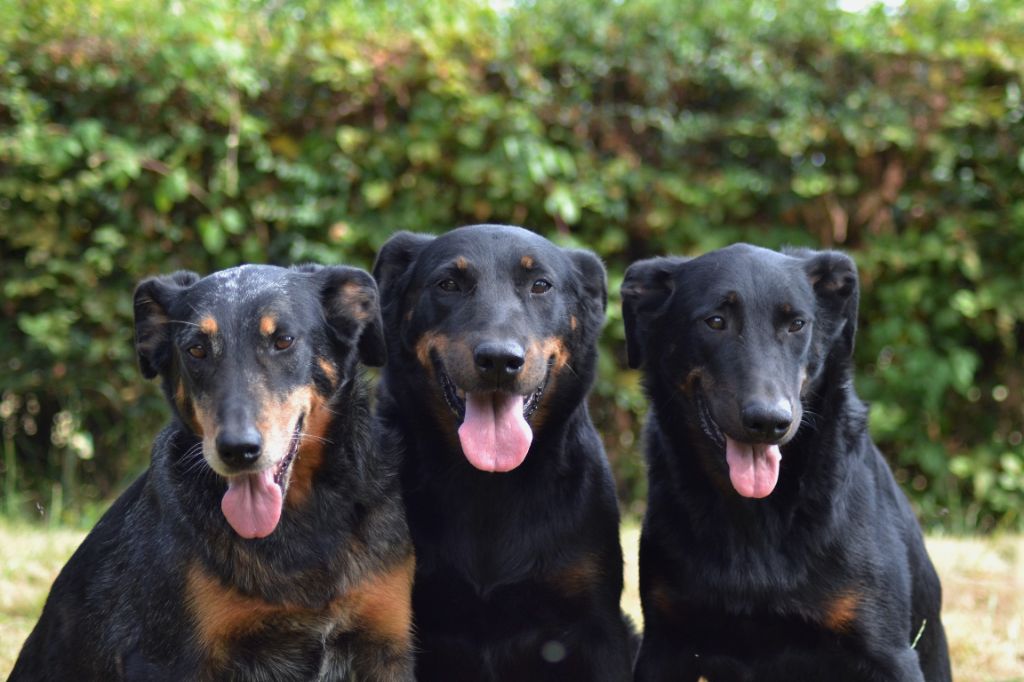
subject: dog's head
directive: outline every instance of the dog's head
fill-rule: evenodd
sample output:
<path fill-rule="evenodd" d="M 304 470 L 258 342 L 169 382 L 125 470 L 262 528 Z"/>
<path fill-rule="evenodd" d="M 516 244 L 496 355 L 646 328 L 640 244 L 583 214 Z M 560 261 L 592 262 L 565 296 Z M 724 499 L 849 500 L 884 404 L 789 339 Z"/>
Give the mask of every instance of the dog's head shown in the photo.
<path fill-rule="evenodd" d="M 437 238 L 400 232 L 382 247 L 373 271 L 380 286 L 387 328 L 397 331 L 398 340 L 390 349 L 391 361 L 387 375 L 391 392 L 409 392 L 397 398 L 433 406 L 422 412 L 452 438 L 457 435 L 463 453 L 472 465 L 484 471 L 508 472 L 523 463 L 536 432 L 570 414 L 583 399 L 593 377 L 597 336 L 603 323 L 606 300 L 605 272 L 599 260 L 589 252 L 562 248 L 525 229 L 510 226 L 482 225 L 459 228 Z"/>
<path fill-rule="evenodd" d="M 227 481 L 228 489 L 221 502 L 226 519 L 239 535 L 247 538 L 268 536 L 277 526 L 298 453 L 322 447 L 322 434 L 331 418 L 330 398 L 353 376 L 357 359 L 371 365 L 382 365 L 385 353 L 376 285 L 367 272 L 347 267 L 300 266 L 292 269 L 250 264 L 201 277 L 189 271 L 142 281 L 134 295 L 136 346 L 142 374 L 147 378 L 162 377 L 164 389 L 180 421 L 200 438 L 202 455 L 209 467 Z"/>
<path fill-rule="evenodd" d="M 739 243 L 694 259 L 660 258 L 637 262 L 627 270 L 622 289 L 629 366 L 644 368 L 648 388 L 687 410 L 682 419 L 693 424 L 723 456 L 735 491 L 746 497 L 766 497 L 777 484 L 782 446 L 794 438 L 802 422 L 804 399 L 819 382 L 828 362 L 849 363 L 854 341 L 858 295 L 856 267 L 850 258 L 838 252 L 797 251 L 784 254 Z"/>

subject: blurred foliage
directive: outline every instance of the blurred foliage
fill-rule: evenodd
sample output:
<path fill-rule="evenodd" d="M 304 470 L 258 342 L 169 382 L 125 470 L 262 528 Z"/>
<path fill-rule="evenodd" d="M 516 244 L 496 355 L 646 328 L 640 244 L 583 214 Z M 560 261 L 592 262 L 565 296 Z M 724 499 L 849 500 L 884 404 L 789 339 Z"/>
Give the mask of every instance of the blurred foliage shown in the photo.
<path fill-rule="evenodd" d="M 141 277 L 184 267 L 204 272 L 246 261 L 289 263 L 309 260 L 370 265 L 376 249 L 396 228 L 435 232 L 483 220 L 524 224 L 564 244 L 592 248 L 608 263 L 612 299 L 593 411 L 606 440 L 627 509 L 642 509 L 644 487 L 639 428 L 645 409 L 636 372 L 625 371 L 617 290 L 626 264 L 659 253 L 696 254 L 737 240 L 847 249 L 859 260 L 864 290 L 857 360 L 859 391 L 872 404 L 872 430 L 927 526 L 967 531 L 1024 526 L 1023 370 L 1018 355 L 1024 336 L 1024 101 L 1024 7 L 1016 0 L 908 0 L 851 13 L 825 0 L 629 0 L 329 2 L 315 1 L 0 0 L 0 226 L 2 393 L 4 506 L 10 514 L 36 509 L 58 519 L 92 514 L 146 464 L 151 437 L 169 414 L 154 385 L 142 382 L 132 352 L 131 291 Z"/>

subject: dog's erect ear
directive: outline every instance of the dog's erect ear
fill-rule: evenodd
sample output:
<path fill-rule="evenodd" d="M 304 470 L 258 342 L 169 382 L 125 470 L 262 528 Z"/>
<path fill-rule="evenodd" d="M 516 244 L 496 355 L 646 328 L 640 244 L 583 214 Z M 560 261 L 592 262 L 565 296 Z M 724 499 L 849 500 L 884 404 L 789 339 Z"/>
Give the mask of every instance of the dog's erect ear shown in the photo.
<path fill-rule="evenodd" d="M 629 368 L 640 368 L 645 362 L 644 349 L 652 324 L 673 293 L 673 276 L 676 271 L 687 259 L 658 257 L 633 263 L 626 271 L 620 290 L 621 296 Z"/>
<path fill-rule="evenodd" d="M 317 273 L 323 280 L 321 292 L 323 307 L 327 321 L 340 340 L 350 343 L 356 338 L 360 361 L 367 365 L 378 367 L 384 365 L 386 358 L 386 350 L 378 291 L 377 286 L 370 274 L 361 269 L 345 266 L 326 266 Z"/>
<path fill-rule="evenodd" d="M 584 312 L 595 332 L 599 331 L 604 319 L 605 312 L 607 308 L 607 278 L 604 266 L 598 257 L 590 251 L 582 250 L 568 250 L 569 255 L 575 267 L 583 299 L 581 303 Z"/>
<path fill-rule="evenodd" d="M 382 296 L 388 304 L 396 293 L 395 284 L 408 269 L 410 265 L 425 245 L 435 238 L 431 235 L 426 235 L 402 231 L 393 235 L 380 249 L 372 270 L 373 276 L 378 284 Z"/>
<path fill-rule="evenodd" d="M 172 274 L 145 279 L 137 287 L 133 295 L 135 337 L 136 351 L 143 376 L 151 380 L 167 368 L 171 355 L 170 319 L 168 312 L 177 295 L 200 279 L 199 275 L 190 271 L 179 271 Z"/>
<path fill-rule="evenodd" d="M 852 355 L 856 331 L 859 297 L 858 275 L 855 263 L 849 256 L 837 251 L 805 252 L 804 269 L 815 293 L 819 311 L 824 314 L 818 325 L 824 327 L 825 336 L 830 346 L 837 342 L 845 356 Z"/>

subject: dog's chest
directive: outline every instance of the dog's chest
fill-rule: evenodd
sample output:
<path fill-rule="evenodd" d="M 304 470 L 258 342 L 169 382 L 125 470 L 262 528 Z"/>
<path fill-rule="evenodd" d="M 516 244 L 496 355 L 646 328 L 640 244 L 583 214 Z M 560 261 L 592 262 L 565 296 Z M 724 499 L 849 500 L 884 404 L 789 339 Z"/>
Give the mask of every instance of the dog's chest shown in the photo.
<path fill-rule="evenodd" d="M 198 616 L 195 637 L 203 663 L 204 677 L 210 680 L 236 676 L 249 679 L 300 680 L 316 679 L 322 671 L 339 669 L 348 666 L 346 652 L 335 643 L 336 633 L 349 630 L 352 625 L 352 614 L 339 599 L 322 609 L 310 609 L 285 605 L 273 605 L 253 599 L 234 595 L 211 605 Z"/>
<path fill-rule="evenodd" d="M 250 679 L 303 680 L 317 679 L 318 671 L 325 668 L 335 669 L 342 665 L 343 652 L 333 651 L 334 634 L 352 629 L 355 620 L 351 595 L 342 594 L 316 608 L 288 603 L 273 603 L 224 585 L 204 574 L 195 571 L 190 577 L 189 598 L 193 623 L 193 641 L 198 650 L 204 679 L 221 679 L 234 676 Z"/>

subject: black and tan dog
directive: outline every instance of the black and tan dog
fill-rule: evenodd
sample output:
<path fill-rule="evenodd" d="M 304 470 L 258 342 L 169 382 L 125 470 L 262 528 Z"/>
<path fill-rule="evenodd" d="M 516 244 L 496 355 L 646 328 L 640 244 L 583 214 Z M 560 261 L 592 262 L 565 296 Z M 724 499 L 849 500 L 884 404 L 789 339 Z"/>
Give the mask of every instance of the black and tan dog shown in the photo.
<path fill-rule="evenodd" d="M 417 674 L 421 682 L 556 681 L 627 680 L 631 674 L 630 633 L 619 606 L 623 578 L 616 495 L 602 445 L 589 417 L 584 399 L 595 375 L 596 341 L 604 319 L 606 288 L 603 266 L 590 252 L 566 250 L 522 228 L 486 225 L 457 229 L 437 238 L 400 232 L 383 246 L 375 266 L 389 338 L 389 357 L 381 385 L 379 417 L 402 454 L 403 493 L 418 558 L 413 607 L 418 639 Z"/>
<path fill-rule="evenodd" d="M 941 590 L 912 510 L 867 432 L 866 409 L 853 390 L 852 359 L 858 307 L 858 282 L 854 262 L 840 253 L 800 251 L 785 254 L 737 244 L 692 260 L 659 258 L 631 265 L 622 287 L 629 365 L 642 368 L 651 405 L 646 435 L 650 490 L 641 541 L 640 578 L 646 630 L 636 670 L 637 681 L 817 681 L 946 681 L 951 677 L 940 611 Z"/>
<path fill-rule="evenodd" d="M 367 273 L 353 268 L 244 266 L 201 278 L 187 271 L 142 282 L 135 294 L 137 350 L 145 377 L 160 377 L 176 418 L 155 440 L 151 466 L 111 507 L 59 574 L 38 624 L 24 645 L 10 680 L 359 680 L 402 681 L 413 680 L 410 597 L 414 563 L 400 499 L 397 467 L 378 453 L 371 434 L 367 390 L 358 374 L 357 361 L 379 366 L 385 359 L 376 285 Z"/>

